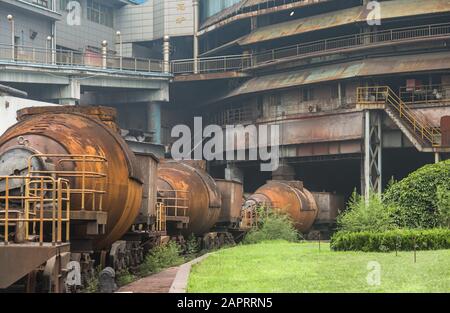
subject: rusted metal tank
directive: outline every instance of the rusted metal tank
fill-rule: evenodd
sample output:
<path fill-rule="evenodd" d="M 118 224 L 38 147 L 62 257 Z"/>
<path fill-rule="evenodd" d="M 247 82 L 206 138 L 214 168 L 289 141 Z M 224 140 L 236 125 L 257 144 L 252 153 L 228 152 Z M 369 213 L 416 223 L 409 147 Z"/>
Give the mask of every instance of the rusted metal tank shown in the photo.
<path fill-rule="evenodd" d="M 208 232 L 214 226 L 218 219 L 221 207 L 221 194 L 214 180 L 204 169 L 202 163 L 195 162 L 190 164 L 186 162 L 181 162 L 169 160 L 164 160 L 159 164 L 158 171 L 158 179 L 157 186 L 158 194 L 163 197 L 168 194 L 168 190 L 176 192 L 185 196 L 187 201 L 182 201 L 187 205 L 186 214 L 189 219 L 188 227 L 181 232 L 186 235 L 192 234 L 201 235 Z M 168 215 L 167 220 L 171 219 Z M 179 216 L 182 209 L 177 215 Z"/>
<path fill-rule="evenodd" d="M 143 190 L 142 203 L 139 215 L 135 222 L 137 224 L 149 224 L 153 222 L 148 219 L 155 217 L 156 199 L 157 192 L 156 188 L 157 178 L 157 171 L 159 160 L 156 156 L 150 153 L 135 152 L 136 157 L 139 168 L 141 173 L 145 173 L 147 175 L 143 175 Z"/>
<path fill-rule="evenodd" d="M 215 179 L 217 185 L 220 191 L 222 199 L 222 204 L 220 214 L 217 223 L 218 227 L 223 226 L 233 228 L 238 228 L 241 218 L 241 212 L 243 201 L 243 187 L 242 183 L 236 181 L 219 179 Z"/>
<path fill-rule="evenodd" d="M 71 189 L 95 189 L 104 191 L 101 205 L 92 203 L 92 197 L 87 196 L 84 209 L 88 213 L 101 209 L 107 213 L 106 229 L 103 234 L 94 238 L 94 249 L 104 249 L 123 236 L 128 230 L 139 213 L 142 197 L 142 181 L 135 157 L 117 131 L 118 127 L 115 123 L 116 111 L 110 108 L 100 107 L 61 106 L 52 107 L 27 108 L 18 112 L 18 123 L 9 129 L 0 139 L 0 157 L 15 154 L 15 158 L 8 157 L 9 164 L 1 164 L 0 169 L 1 175 L 26 174 L 28 158 L 35 154 L 58 155 L 54 157 L 37 158 L 33 168 L 61 171 L 79 171 L 81 164 L 73 162 L 61 163 L 62 155 L 89 155 L 100 156 L 105 159 L 107 163 L 88 162 L 84 164 L 86 172 L 104 172 L 106 178 L 102 180 L 85 180 L 83 187 L 81 177 L 75 177 L 71 179 Z M 71 210 L 81 210 L 80 199 L 71 199 L 72 205 Z"/>
<path fill-rule="evenodd" d="M 315 200 L 312 194 L 307 189 L 303 187 L 303 183 L 299 181 L 277 181 L 273 180 L 267 182 L 267 184 L 261 187 L 252 195 L 247 199 L 243 208 L 262 206 L 268 207 L 279 212 L 288 214 L 292 219 L 297 230 L 303 233 L 307 233 L 311 228 L 318 214 L 318 208 Z"/>

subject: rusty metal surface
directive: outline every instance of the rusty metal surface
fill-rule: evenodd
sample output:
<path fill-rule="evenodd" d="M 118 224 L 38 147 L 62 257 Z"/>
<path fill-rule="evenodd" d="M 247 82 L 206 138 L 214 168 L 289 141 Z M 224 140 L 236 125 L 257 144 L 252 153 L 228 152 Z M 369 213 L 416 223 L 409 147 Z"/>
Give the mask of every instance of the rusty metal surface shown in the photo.
<path fill-rule="evenodd" d="M 220 98 L 216 98 L 217 101 L 248 94 L 287 88 L 329 81 L 361 77 L 387 74 L 402 73 L 408 73 L 426 71 L 450 69 L 450 54 L 445 52 L 434 53 L 395 57 L 378 58 L 332 65 L 323 66 L 302 70 L 269 75 L 257 77 L 249 80 L 237 88 Z"/>
<path fill-rule="evenodd" d="M 189 223 L 188 228 L 184 230 L 185 235 L 189 235 L 193 233 L 200 235 L 209 231 L 217 221 L 220 213 L 221 203 L 221 194 L 216 184 L 206 171 L 177 161 L 162 161 L 159 166 L 158 171 L 158 175 L 157 190 L 173 190 L 185 192 L 188 198 L 189 207 L 186 212 L 189 218 Z"/>
<path fill-rule="evenodd" d="M 450 116 L 443 116 L 441 119 L 441 123 L 442 141 L 442 146 L 446 147 L 450 147 Z"/>
<path fill-rule="evenodd" d="M 306 188 L 302 188 L 301 182 L 283 181 L 269 181 L 267 184 L 261 187 L 252 195 L 247 199 L 246 203 L 252 202 L 269 204 L 273 208 L 289 215 L 292 219 L 297 230 L 303 233 L 307 233 L 311 228 L 318 214 L 318 208 L 315 200 L 313 196 Z"/>
<path fill-rule="evenodd" d="M 137 153 L 136 156 L 137 163 L 139 167 L 141 172 L 144 173 L 143 178 L 143 192 L 142 203 L 139 215 L 136 222 L 139 223 L 146 223 L 148 222 L 147 218 L 150 216 L 156 216 L 156 201 L 157 191 L 156 186 L 157 176 L 157 172 L 159 160 L 151 154 L 147 154 Z"/>
<path fill-rule="evenodd" d="M 316 220 L 316 223 L 332 223 L 336 222 L 336 219 L 340 211 L 343 211 L 345 208 L 345 201 L 343 196 L 327 192 L 312 192 L 317 204 L 319 209 L 319 213 Z"/>
<path fill-rule="evenodd" d="M 106 194 L 103 199 L 103 208 L 108 214 L 108 220 L 106 235 L 97 240 L 96 247 L 100 249 L 108 246 L 121 237 L 130 227 L 138 215 L 142 197 L 142 183 L 134 155 L 120 136 L 96 117 L 90 117 L 84 114 L 74 112 L 73 106 L 67 109 L 69 113 L 65 113 L 64 107 L 58 107 L 56 113 L 50 113 L 53 108 L 41 109 L 43 114 L 37 114 L 36 111 L 28 110 L 20 112 L 20 122 L 6 132 L 0 139 L 0 154 L 9 149 L 18 145 L 18 139 L 21 135 L 28 143 L 28 147 L 33 149 L 42 154 L 71 154 L 78 155 L 83 154 L 98 155 L 106 158 L 108 162 L 107 167 L 107 179 L 105 188 Z M 96 172 L 100 171 L 99 166 L 104 166 L 98 163 L 90 163 L 86 165 L 87 169 Z M 80 178 L 71 182 L 72 187 L 80 189 Z M 86 188 L 92 187 L 92 182 L 88 182 Z M 77 210 L 76 201 L 71 210 Z M 52 160 L 55 165 L 58 160 Z M 88 205 L 85 210 L 90 210 Z"/>
<path fill-rule="evenodd" d="M 208 18 L 201 26 L 201 30 L 218 27 L 222 26 L 234 21 L 252 16 L 265 14 L 277 11 L 278 10 L 285 10 L 300 7 L 313 5 L 322 2 L 333 1 L 331 0 L 299 0 L 284 4 L 281 4 L 277 6 L 271 6 L 273 1 L 267 0 L 243 0 L 231 6 Z M 256 7 L 253 9 L 250 7 Z M 200 33 L 203 34 L 202 30 Z"/>
<path fill-rule="evenodd" d="M 333 114 L 317 117 L 312 116 L 311 118 L 289 121 L 281 125 L 282 145 L 300 144 L 326 142 L 356 140 L 363 137 L 362 124 L 363 126 L 363 114 L 360 112 L 351 112 L 353 113 L 341 114 Z"/>
<path fill-rule="evenodd" d="M 0 280 L 0 289 L 6 288 L 13 284 L 18 280 L 32 271 L 56 255 L 69 252 L 70 244 L 54 245 L 50 243 L 46 243 L 41 246 L 37 243 L 30 243 L 26 245 L 20 244 L 11 244 L 7 246 L 1 245 L 0 248 L 0 267 L 1 271 Z"/>
<path fill-rule="evenodd" d="M 240 219 L 241 215 L 241 211 L 243 198 L 243 187 L 242 183 L 228 180 L 216 179 L 216 183 L 221 193 L 222 197 L 222 205 L 220 215 L 217 222 L 220 223 L 227 223 L 227 224 L 236 222 Z"/>
<path fill-rule="evenodd" d="M 364 6 L 360 6 L 304 18 L 259 28 L 239 41 L 239 45 L 249 45 L 261 42 L 300 34 L 354 23 L 365 22 L 369 13 Z M 450 12 L 450 7 L 447 0 L 430 0 L 426 1 L 414 0 L 396 0 L 381 2 L 381 20 L 428 14 L 432 14 L 446 12 Z"/>

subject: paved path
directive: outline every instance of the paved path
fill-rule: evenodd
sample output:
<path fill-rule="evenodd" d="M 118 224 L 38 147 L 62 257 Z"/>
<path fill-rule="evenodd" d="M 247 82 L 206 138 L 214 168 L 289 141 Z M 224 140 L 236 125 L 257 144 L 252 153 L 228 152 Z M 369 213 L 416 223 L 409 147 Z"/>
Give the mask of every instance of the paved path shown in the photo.
<path fill-rule="evenodd" d="M 168 293 L 178 271 L 178 267 L 173 267 L 165 270 L 161 272 L 148 277 L 144 278 L 120 288 L 117 292 L 128 293 L 126 292 L 139 293 Z"/>

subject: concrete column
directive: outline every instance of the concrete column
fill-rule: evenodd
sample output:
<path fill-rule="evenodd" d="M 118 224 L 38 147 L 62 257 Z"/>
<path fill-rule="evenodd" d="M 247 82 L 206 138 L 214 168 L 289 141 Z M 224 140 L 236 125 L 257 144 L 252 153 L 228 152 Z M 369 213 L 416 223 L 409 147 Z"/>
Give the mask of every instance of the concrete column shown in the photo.
<path fill-rule="evenodd" d="M 147 131 L 151 132 L 153 135 L 153 143 L 160 144 L 162 143 L 161 124 L 161 108 L 162 104 L 163 103 L 159 102 L 154 101 L 156 102 L 151 102 L 147 104 Z"/>
<path fill-rule="evenodd" d="M 244 176 L 242 170 L 235 165 L 236 164 L 229 163 L 225 169 L 225 179 L 239 182 L 243 184 L 244 182 Z"/>
<path fill-rule="evenodd" d="M 69 84 L 61 86 L 54 85 L 44 89 L 39 94 L 40 98 L 51 101 L 55 101 L 62 105 L 76 105 L 80 101 L 81 97 L 81 91 L 80 82 L 75 79 L 70 79 Z"/>
<path fill-rule="evenodd" d="M 435 163 L 437 163 L 441 162 L 441 157 L 439 153 L 437 151 L 435 154 Z"/>
<path fill-rule="evenodd" d="M 193 0 L 193 19 L 194 23 L 193 38 L 193 50 L 194 66 L 193 70 L 196 75 L 198 72 L 198 67 L 199 47 L 199 42 L 198 33 L 200 21 L 199 5 L 199 1 L 197 0 Z"/>
<path fill-rule="evenodd" d="M 163 39 L 163 72 L 166 73 L 170 73 L 170 37 L 168 36 L 164 36 Z"/>

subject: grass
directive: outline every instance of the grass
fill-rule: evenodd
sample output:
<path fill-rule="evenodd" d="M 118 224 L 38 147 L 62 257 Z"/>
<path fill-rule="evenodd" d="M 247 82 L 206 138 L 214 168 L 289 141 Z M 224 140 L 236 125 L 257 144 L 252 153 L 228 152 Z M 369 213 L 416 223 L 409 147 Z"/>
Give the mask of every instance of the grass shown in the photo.
<path fill-rule="evenodd" d="M 291 293 L 302 292 L 450 292 L 450 250 L 422 251 L 417 251 L 417 263 L 414 263 L 414 256 L 413 252 L 386 253 L 342 252 L 336 252 L 330 251 L 329 244 L 322 243 L 320 252 L 317 243 L 290 243 L 278 241 L 252 245 L 244 245 L 215 252 L 207 259 L 193 267 L 189 280 L 188 291 L 193 293 L 200 292 L 216 293 L 223 292 L 243 293 L 250 292 L 266 293 L 271 292 L 287 292 Z M 371 261 L 379 262 L 381 266 L 381 284 L 377 286 L 370 286 L 367 281 L 367 277 L 370 271 L 366 268 Z"/>

